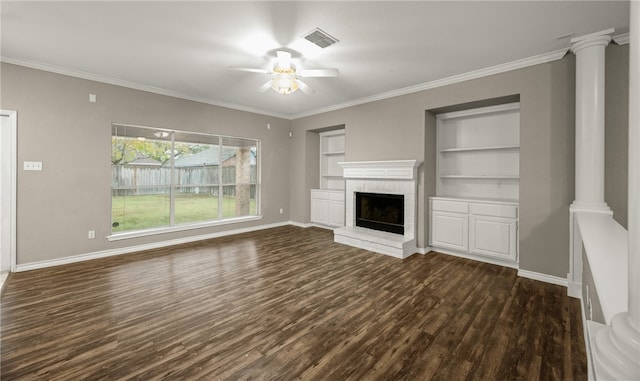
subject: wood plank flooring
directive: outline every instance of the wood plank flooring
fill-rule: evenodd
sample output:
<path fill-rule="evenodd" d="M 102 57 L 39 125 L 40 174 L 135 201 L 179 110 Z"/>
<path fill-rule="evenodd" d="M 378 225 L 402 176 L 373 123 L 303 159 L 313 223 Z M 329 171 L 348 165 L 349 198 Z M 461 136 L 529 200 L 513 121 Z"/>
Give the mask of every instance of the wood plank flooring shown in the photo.
<path fill-rule="evenodd" d="M 435 253 L 415 256 L 402 260 L 334 243 L 331 230 L 288 226 L 168 248 L 13 274 L 1 302 L 1 380 L 476 380 L 583 380 L 587 379 L 579 301 L 567 297 L 565 288 L 517 277 L 515 270 Z"/>

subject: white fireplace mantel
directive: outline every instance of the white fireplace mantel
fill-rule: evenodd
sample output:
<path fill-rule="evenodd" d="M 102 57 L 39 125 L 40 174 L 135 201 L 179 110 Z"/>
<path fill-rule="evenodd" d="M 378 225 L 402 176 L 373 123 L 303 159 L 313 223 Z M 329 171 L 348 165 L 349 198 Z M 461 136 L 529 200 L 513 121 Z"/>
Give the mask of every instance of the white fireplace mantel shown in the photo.
<path fill-rule="evenodd" d="M 422 162 L 415 160 L 396 160 L 392 161 L 371 161 L 349 162 L 342 162 L 338 163 L 344 170 L 343 176 L 345 179 L 352 178 L 385 179 L 399 179 L 414 180 L 417 176 L 417 169 Z"/>
<path fill-rule="evenodd" d="M 400 258 L 405 258 L 415 253 L 417 249 L 415 240 L 417 220 L 417 170 L 421 163 L 417 160 L 394 160 L 390 161 L 374 161 L 344 162 L 338 163 L 344 170 L 343 176 L 345 180 L 345 226 L 334 230 L 334 241 L 341 243 Z M 362 192 L 395 194 L 404 195 L 404 234 L 397 234 L 379 231 L 355 226 L 355 192 Z"/>

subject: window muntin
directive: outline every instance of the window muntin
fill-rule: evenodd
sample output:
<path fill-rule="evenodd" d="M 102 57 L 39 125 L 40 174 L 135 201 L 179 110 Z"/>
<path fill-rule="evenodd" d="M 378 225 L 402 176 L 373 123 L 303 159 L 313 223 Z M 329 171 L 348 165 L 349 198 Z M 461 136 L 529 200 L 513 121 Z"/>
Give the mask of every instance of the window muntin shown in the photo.
<path fill-rule="evenodd" d="M 112 233 L 126 232 L 210 221 L 230 220 L 237 217 L 257 216 L 259 212 L 258 140 L 126 125 L 114 124 L 112 128 Z"/>

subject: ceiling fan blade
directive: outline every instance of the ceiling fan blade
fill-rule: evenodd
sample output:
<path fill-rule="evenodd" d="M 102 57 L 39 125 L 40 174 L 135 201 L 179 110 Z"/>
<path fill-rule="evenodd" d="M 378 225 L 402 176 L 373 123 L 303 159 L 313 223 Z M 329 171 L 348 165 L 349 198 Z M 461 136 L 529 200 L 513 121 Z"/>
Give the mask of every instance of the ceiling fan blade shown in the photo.
<path fill-rule="evenodd" d="M 291 53 L 284 51 L 277 51 L 278 63 L 278 67 L 282 69 L 289 69 L 291 66 Z"/>
<path fill-rule="evenodd" d="M 311 69 L 307 70 L 301 70 L 300 72 L 300 76 L 305 77 L 337 77 L 339 74 L 338 69 Z"/>
<path fill-rule="evenodd" d="M 300 90 L 304 92 L 306 94 L 311 94 L 315 93 L 315 91 L 314 89 L 310 87 L 302 81 L 298 79 L 297 82 Z"/>
<path fill-rule="evenodd" d="M 257 90 L 259 92 L 264 92 L 271 88 L 272 80 L 269 80 L 264 84 L 260 86 Z"/>
<path fill-rule="evenodd" d="M 260 69 L 256 68 L 233 67 L 229 67 L 229 69 L 237 71 L 251 72 L 255 73 L 266 74 L 270 74 L 272 73 L 271 70 Z"/>

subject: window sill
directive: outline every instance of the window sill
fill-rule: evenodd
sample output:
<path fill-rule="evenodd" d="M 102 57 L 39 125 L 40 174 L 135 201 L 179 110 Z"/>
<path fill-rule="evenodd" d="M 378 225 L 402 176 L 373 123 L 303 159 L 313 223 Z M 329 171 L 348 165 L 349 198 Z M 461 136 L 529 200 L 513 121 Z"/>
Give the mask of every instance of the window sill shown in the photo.
<path fill-rule="evenodd" d="M 175 226 L 134 231 L 118 233 L 115 233 L 106 237 L 108 241 L 118 241 L 127 239 L 143 237 L 175 232 L 184 231 L 210 227 L 227 225 L 237 223 L 261 220 L 263 216 L 259 215 L 260 216 L 250 216 L 231 218 L 222 220 L 197 223 L 186 224 Z"/>

